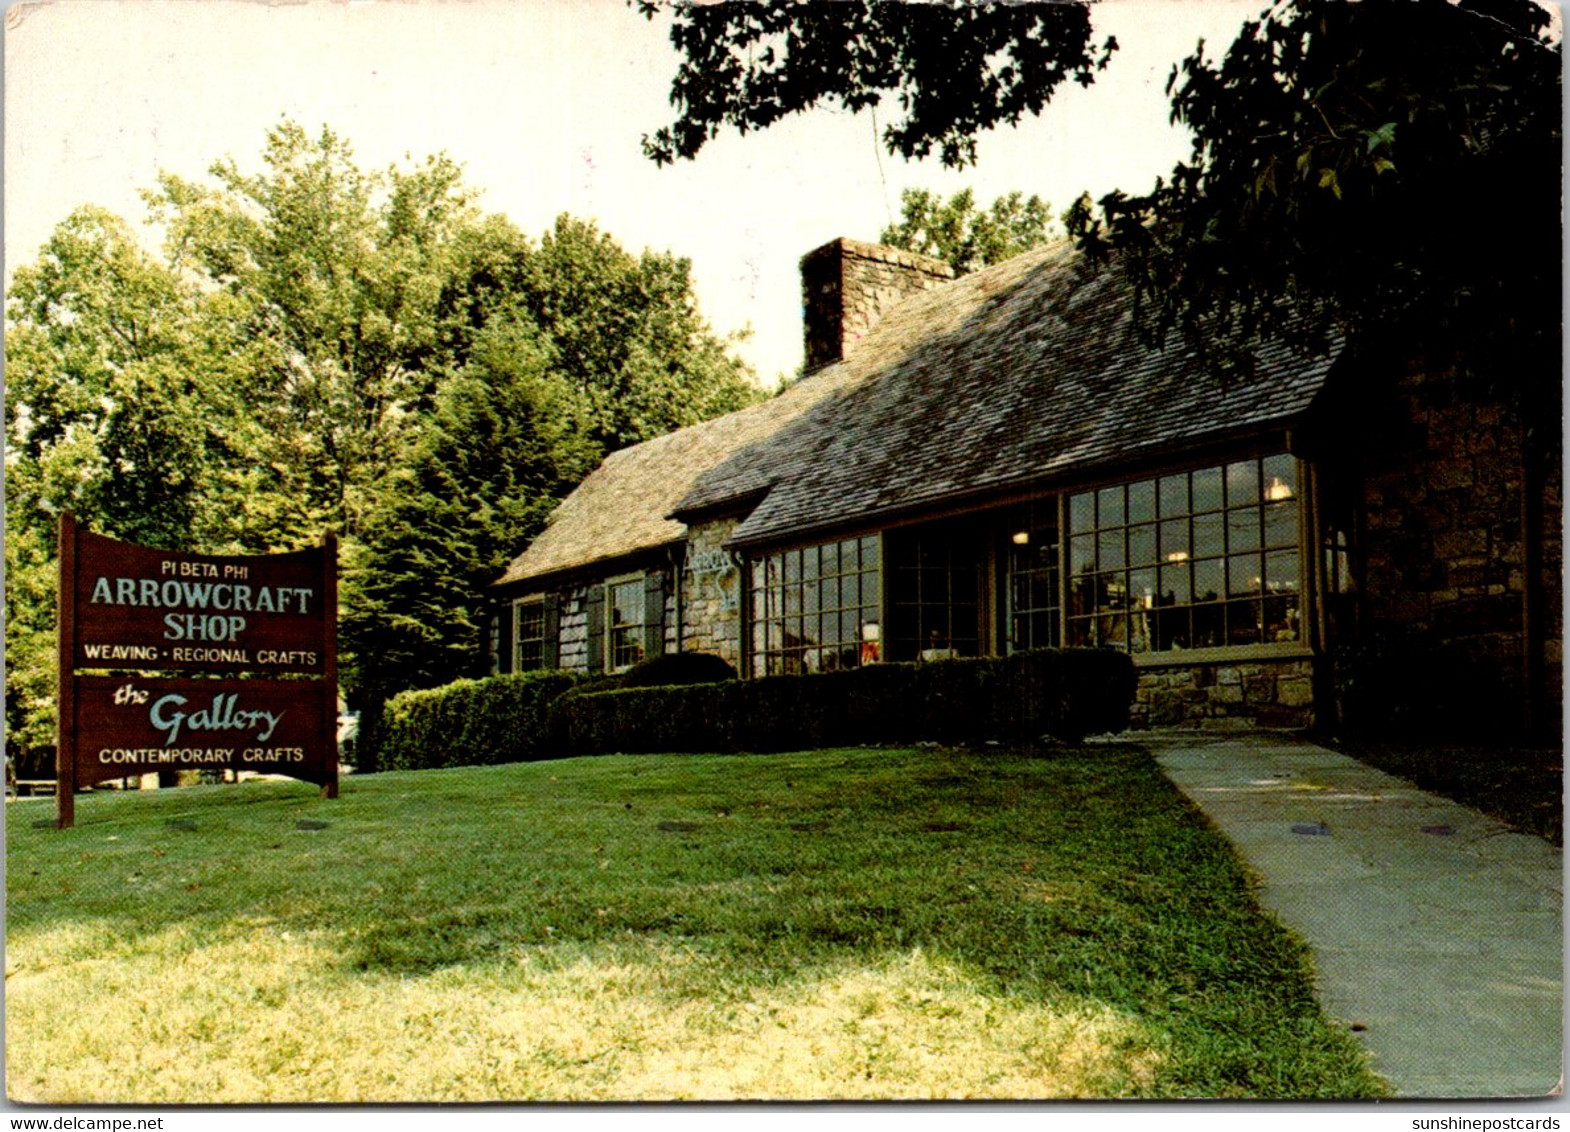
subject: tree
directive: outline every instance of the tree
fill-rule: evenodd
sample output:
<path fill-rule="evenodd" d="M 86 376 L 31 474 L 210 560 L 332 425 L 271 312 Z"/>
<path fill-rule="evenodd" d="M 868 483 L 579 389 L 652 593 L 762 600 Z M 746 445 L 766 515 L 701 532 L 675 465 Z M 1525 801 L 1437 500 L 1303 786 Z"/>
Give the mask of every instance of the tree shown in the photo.
<path fill-rule="evenodd" d="M 635 258 L 590 222 L 562 214 L 530 260 L 523 292 L 525 309 L 552 343 L 557 369 L 576 387 L 587 432 L 605 453 L 748 405 L 760 396 L 750 371 L 727 352 L 727 343 L 713 334 L 698 312 L 688 260 L 647 250 Z"/>
<path fill-rule="evenodd" d="M 888 150 L 908 158 L 927 156 L 936 145 L 946 166 L 960 166 L 975 161 L 975 136 L 981 131 L 1041 111 L 1064 80 L 1089 85 L 1117 48 L 1114 38 L 1094 46 L 1088 4 L 1055 2 L 974 4 L 953 0 L 922 4 L 851 0 L 826 5 L 818 0 L 780 0 L 774 3 L 676 3 L 670 39 L 682 58 L 669 95 L 678 119 L 643 139 L 644 152 L 659 164 L 693 156 L 727 124 L 744 133 L 769 126 L 786 116 L 831 101 L 852 112 L 878 105 L 884 94 L 896 94 L 904 117 L 883 131 Z M 639 9 L 651 19 L 667 5 L 639 0 Z"/>
<path fill-rule="evenodd" d="M 686 260 L 650 252 L 634 257 L 589 222 L 563 215 L 537 245 L 502 218 L 489 218 L 455 240 L 448 279 L 440 296 L 432 364 L 445 374 L 388 476 L 347 582 L 358 603 L 344 613 L 344 642 L 352 675 L 373 715 L 380 696 L 405 688 L 433 686 L 475 671 L 483 646 L 475 599 L 542 525 L 553 505 L 609 451 L 748 404 L 761 396 L 744 365 L 729 355 L 698 315 Z"/>
<path fill-rule="evenodd" d="M 1072 209 L 1071 231 L 1091 254 L 1118 254 L 1138 293 L 1152 335 L 1180 326 L 1197 344 L 1274 329 L 1323 345 L 1334 334 L 1403 319 L 1430 332 L 1443 327 L 1479 361 L 1557 345 L 1561 45 L 1548 35 L 1549 14 L 1532 0 L 1284 0 L 1244 29 L 1220 63 L 1207 61 L 1202 45 L 1169 82 L 1174 119 L 1195 131 L 1193 155 L 1143 196 L 1115 193 Z M 644 144 L 655 161 L 692 156 L 725 122 L 745 131 L 828 100 L 856 110 L 897 88 L 909 116 L 885 135 L 892 151 L 921 156 L 937 146 L 951 165 L 973 159 L 976 132 L 1039 107 L 1063 76 L 1086 82 L 1106 62 L 1112 43 L 1093 59 L 1086 7 L 1055 4 L 1058 22 L 1031 23 L 1036 6 L 865 5 L 679 5 L 671 37 L 683 59 L 671 86 L 678 122 Z M 1021 62 L 1050 57 L 1079 63 L 1044 69 Z"/>
<path fill-rule="evenodd" d="M 1049 241 L 1053 234 L 1053 220 L 1047 204 L 1034 194 L 1026 200 L 1018 191 L 998 197 L 986 211 L 977 211 L 972 191 L 964 188 L 946 201 L 925 190 L 908 189 L 901 193 L 902 215 L 900 223 L 886 228 L 879 237 L 883 243 L 947 261 L 959 276 L 1002 261 Z"/>
<path fill-rule="evenodd" d="M 1153 333 L 1178 325 L 1195 338 L 1285 332 L 1310 341 L 1369 328 L 1420 327 L 1426 341 L 1463 349 L 1476 364 L 1557 343 L 1559 306 L 1560 46 L 1547 37 L 1548 13 L 1528 0 L 1335 2 L 1300 0 L 1247 24 L 1219 63 L 1196 51 L 1169 80 L 1174 119 L 1194 131 L 1192 156 L 1145 196 L 1108 195 L 1095 207 L 1081 201 L 1071 226 L 1087 250 L 1121 255 L 1147 305 Z"/>
<path fill-rule="evenodd" d="M 165 232 L 162 260 L 144 250 L 125 221 L 97 207 L 76 211 L 59 226 L 36 263 L 18 268 L 7 306 L 6 493 L 7 733 L 43 743 L 52 729 L 55 518 L 67 508 L 98 532 L 150 545 L 218 552 L 286 551 L 336 531 L 342 556 L 342 670 L 347 692 L 375 696 L 472 672 L 481 654 L 475 610 L 489 581 L 538 529 L 552 506 L 607 451 L 746 404 L 759 395 L 746 368 L 699 317 L 686 261 L 668 254 L 630 255 L 590 223 L 565 217 L 537 244 L 502 218 L 477 215 L 456 165 L 444 157 L 376 174 L 359 169 L 348 144 L 328 129 L 313 137 L 289 121 L 269 132 L 259 173 L 244 172 L 231 158 L 214 164 L 209 185 L 165 173 L 146 198 Z"/>
<path fill-rule="evenodd" d="M 275 440 L 267 467 L 272 481 L 268 495 L 277 509 L 255 536 L 274 545 L 314 539 L 324 527 L 352 537 L 361 531 L 373 491 L 413 407 L 433 392 L 426 361 L 434 344 L 436 303 L 445 279 L 449 245 L 475 217 L 458 167 L 443 155 L 412 168 L 369 174 L 355 165 L 351 145 L 328 129 L 313 137 L 288 120 L 268 132 L 261 173 L 247 174 L 229 157 L 211 166 L 212 187 L 165 173 L 147 200 L 166 227 L 170 262 L 228 298 L 228 323 L 244 330 L 245 386 L 253 414 Z"/>
<path fill-rule="evenodd" d="M 54 231 L 35 263 L 17 268 L 8 301 L 5 500 L 6 724 L 8 736 L 23 748 L 52 741 L 56 594 L 55 525 L 62 510 L 90 516 L 103 533 L 155 546 L 185 546 L 213 539 L 225 513 L 216 484 L 243 430 L 226 427 L 236 410 L 206 335 L 198 329 L 205 303 L 200 294 L 140 249 L 128 224 L 100 208 L 74 210 Z"/>
<path fill-rule="evenodd" d="M 481 596 L 521 545 L 538 533 L 555 502 L 593 466 L 599 451 L 579 427 L 573 405 L 576 390 L 554 367 L 552 347 L 530 322 L 495 318 L 476 337 L 468 364 L 438 387 L 431 410 L 410 437 L 375 506 L 364 539 L 348 564 L 346 581 L 357 598 L 342 620 L 342 639 L 350 661 L 346 674 L 364 704 L 374 705 L 403 688 L 435 686 L 474 673 L 482 648 Z"/>
<path fill-rule="evenodd" d="M 73 212 L 53 233 L 36 263 L 18 268 L 8 302 L 7 505 L 9 523 L 49 525 L 62 510 L 92 512 L 105 531 L 152 545 L 176 545 L 202 532 L 201 482 L 215 455 L 227 446 L 224 437 L 204 424 L 204 407 L 225 401 L 223 387 L 209 379 L 202 339 L 192 329 L 201 304 L 198 294 L 139 248 L 128 224 L 101 209 L 86 207 Z"/>

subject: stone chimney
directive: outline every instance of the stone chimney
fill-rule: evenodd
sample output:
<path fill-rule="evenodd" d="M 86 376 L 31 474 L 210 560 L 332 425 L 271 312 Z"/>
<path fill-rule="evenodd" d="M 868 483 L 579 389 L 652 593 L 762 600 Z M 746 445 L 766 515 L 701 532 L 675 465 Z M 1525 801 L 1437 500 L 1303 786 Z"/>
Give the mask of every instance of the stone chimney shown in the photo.
<path fill-rule="evenodd" d="M 886 246 L 840 238 L 810 252 L 799 261 L 802 281 L 806 371 L 810 372 L 847 356 L 883 313 L 908 295 L 954 279 L 954 270 L 941 260 Z"/>

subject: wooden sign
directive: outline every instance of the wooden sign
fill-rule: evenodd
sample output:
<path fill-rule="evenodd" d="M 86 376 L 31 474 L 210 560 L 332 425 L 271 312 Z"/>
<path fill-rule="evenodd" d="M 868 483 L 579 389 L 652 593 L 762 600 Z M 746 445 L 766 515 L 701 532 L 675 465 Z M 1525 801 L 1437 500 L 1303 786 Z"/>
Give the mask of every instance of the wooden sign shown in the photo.
<path fill-rule="evenodd" d="M 124 543 L 81 529 L 68 513 L 60 518 L 58 828 L 74 824 L 74 791 L 105 780 L 175 769 L 250 770 L 287 775 L 318 784 L 329 798 L 337 794 L 336 545 L 331 535 L 320 548 L 267 556 L 215 556 L 160 550 Z M 162 672 L 223 674 L 217 679 L 172 678 Z M 291 673 L 313 678 L 277 679 Z"/>
<path fill-rule="evenodd" d="M 330 581 L 323 575 L 324 547 L 268 556 L 210 556 L 158 550 L 120 542 L 77 527 L 77 568 L 72 593 L 76 613 L 71 644 L 73 665 L 78 669 L 137 668 L 320 674 L 324 671 L 323 616 Z"/>

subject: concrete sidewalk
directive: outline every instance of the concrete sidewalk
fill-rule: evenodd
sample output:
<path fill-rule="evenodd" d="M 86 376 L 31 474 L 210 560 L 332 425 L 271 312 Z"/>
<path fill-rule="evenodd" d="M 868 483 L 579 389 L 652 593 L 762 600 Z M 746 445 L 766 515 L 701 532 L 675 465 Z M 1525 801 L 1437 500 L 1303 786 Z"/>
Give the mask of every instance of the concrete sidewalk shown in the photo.
<path fill-rule="evenodd" d="M 1211 818 L 1261 879 L 1260 902 L 1309 943 L 1314 954 L 1321 1000 L 1332 1019 L 1351 1028 L 1370 1050 L 1374 1066 L 1402 1096 L 1456 1099 L 1537 1096 L 1560 1092 L 1562 1076 L 1562 853 L 1541 838 L 1512 832 L 1499 822 L 1346 757 L 1289 736 L 1156 733 L 1138 737 L 1178 787 Z"/>

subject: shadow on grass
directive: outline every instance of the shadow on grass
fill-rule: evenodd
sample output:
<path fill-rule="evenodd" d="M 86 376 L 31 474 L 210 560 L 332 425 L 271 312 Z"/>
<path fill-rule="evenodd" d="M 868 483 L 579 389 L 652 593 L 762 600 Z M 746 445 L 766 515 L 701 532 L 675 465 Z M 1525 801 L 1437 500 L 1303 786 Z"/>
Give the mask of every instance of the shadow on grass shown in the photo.
<path fill-rule="evenodd" d="M 883 970 L 916 952 L 938 957 L 999 1002 L 1082 1002 L 1131 1018 L 1165 1048 L 1151 1094 L 1211 1096 L 1356 1096 L 1378 1091 L 1351 1042 L 1324 1024 L 1313 996 L 1305 949 L 1257 910 L 1232 855 L 1137 749 L 1108 746 L 1042 756 L 945 750 L 824 752 L 766 756 L 623 757 L 351 778 L 335 803 L 291 785 L 253 784 L 140 797 L 82 799 L 77 831 L 11 830 L 10 931 L 14 940 L 86 920 L 103 924 L 128 950 L 178 924 L 197 940 L 259 922 L 324 938 L 343 978 L 418 978 L 613 945 L 702 956 L 702 975 L 684 992 L 700 996 L 734 986 L 801 984 L 847 968 Z"/>

